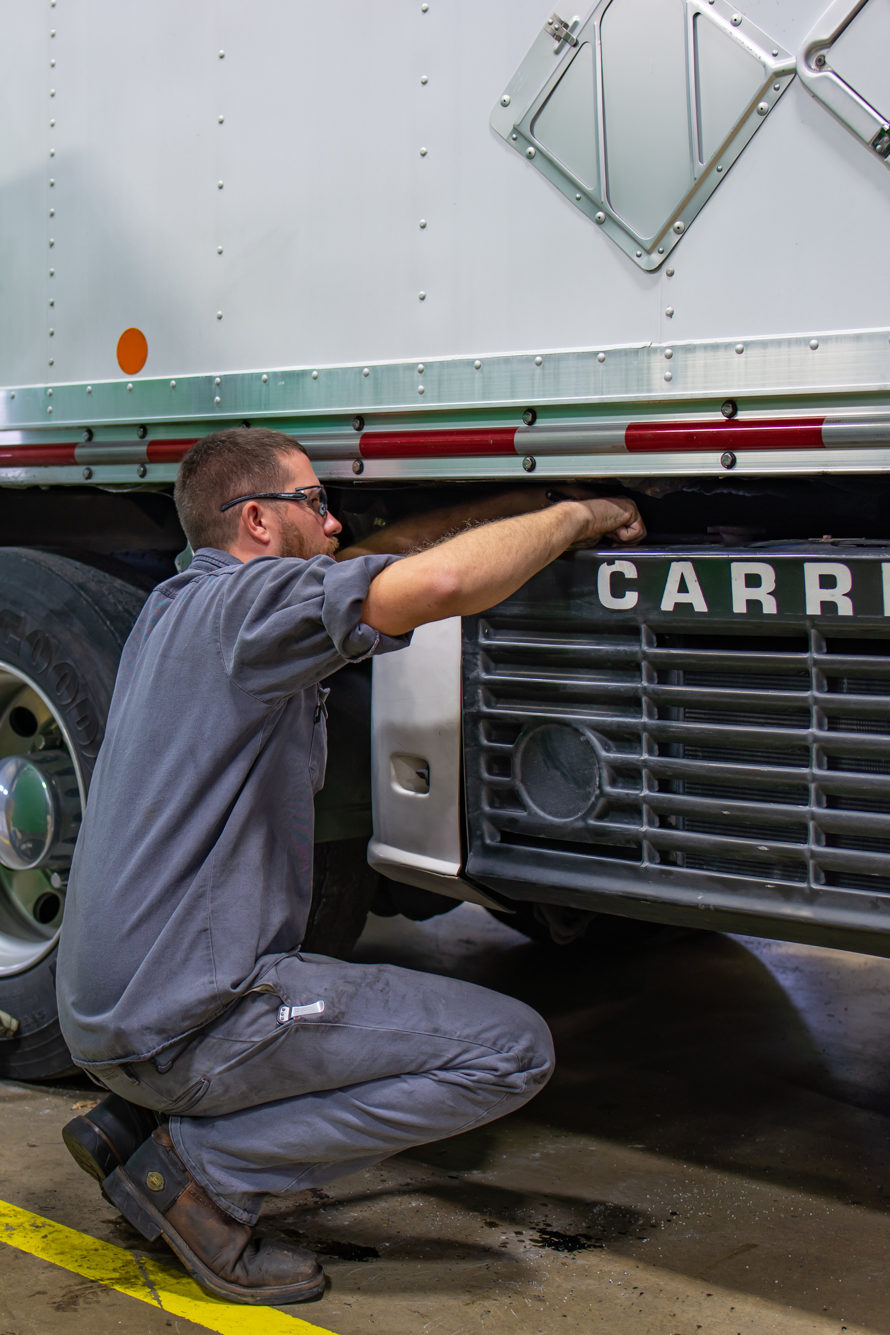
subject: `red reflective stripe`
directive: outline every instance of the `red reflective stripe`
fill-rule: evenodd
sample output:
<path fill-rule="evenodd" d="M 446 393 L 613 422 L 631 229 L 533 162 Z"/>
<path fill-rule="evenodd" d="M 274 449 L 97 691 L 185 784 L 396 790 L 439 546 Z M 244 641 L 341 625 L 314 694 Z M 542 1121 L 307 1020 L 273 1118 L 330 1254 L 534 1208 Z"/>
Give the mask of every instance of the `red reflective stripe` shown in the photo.
<path fill-rule="evenodd" d="M 625 445 L 628 452 L 677 452 L 703 450 L 808 449 L 824 449 L 822 434 L 823 419 L 765 419 L 741 422 L 731 419 L 699 423 L 681 422 L 629 423 L 625 433 Z"/>
<path fill-rule="evenodd" d="M 482 429 L 445 429 L 441 430 L 363 433 L 359 441 L 361 455 L 367 459 L 433 458 L 468 456 L 510 455 L 515 453 L 515 427 Z"/>
<path fill-rule="evenodd" d="M 195 442 L 195 438 L 190 439 L 164 440 L 150 441 L 146 443 L 146 458 L 149 463 L 179 462 Z"/>
<path fill-rule="evenodd" d="M 67 444 L 0 446 L 0 466 L 71 465 L 76 463 L 75 451 L 77 447 L 75 443 Z"/>

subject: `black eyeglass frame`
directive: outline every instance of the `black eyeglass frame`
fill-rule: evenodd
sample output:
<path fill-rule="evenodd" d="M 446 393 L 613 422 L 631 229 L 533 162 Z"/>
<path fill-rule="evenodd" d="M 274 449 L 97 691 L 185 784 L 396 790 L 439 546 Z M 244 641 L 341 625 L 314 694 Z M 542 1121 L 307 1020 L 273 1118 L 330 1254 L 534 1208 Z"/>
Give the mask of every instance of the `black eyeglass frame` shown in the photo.
<path fill-rule="evenodd" d="M 262 499 L 289 500 L 311 504 L 310 493 L 317 492 L 319 501 L 317 510 L 313 507 L 313 511 L 322 519 L 326 518 L 329 512 L 326 490 L 321 484 L 289 492 L 254 493 L 233 498 L 220 506 L 221 513 L 243 502 Z"/>

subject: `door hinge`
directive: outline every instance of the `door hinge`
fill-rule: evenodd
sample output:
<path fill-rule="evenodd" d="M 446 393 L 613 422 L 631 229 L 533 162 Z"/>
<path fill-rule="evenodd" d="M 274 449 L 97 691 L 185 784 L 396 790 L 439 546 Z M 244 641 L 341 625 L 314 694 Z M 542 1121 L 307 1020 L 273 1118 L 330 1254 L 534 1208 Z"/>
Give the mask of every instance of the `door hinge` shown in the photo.
<path fill-rule="evenodd" d="M 545 31 L 558 43 L 564 42 L 573 47 L 579 44 L 577 37 L 572 33 L 571 28 L 578 20 L 573 20 L 571 24 L 562 18 L 554 11 L 551 17 L 545 24 Z"/>

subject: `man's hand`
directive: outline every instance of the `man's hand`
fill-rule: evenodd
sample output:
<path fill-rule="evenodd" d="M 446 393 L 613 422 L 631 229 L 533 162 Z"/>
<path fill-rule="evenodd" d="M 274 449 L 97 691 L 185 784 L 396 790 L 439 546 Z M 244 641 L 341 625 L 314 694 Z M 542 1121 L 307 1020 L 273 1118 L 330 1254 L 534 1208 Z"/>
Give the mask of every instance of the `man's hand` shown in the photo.
<path fill-rule="evenodd" d="M 399 635 L 425 623 L 456 615 L 470 615 L 499 603 L 573 544 L 590 545 L 606 536 L 623 543 L 640 541 L 646 531 L 635 504 L 626 498 L 565 499 L 541 509 L 474 527 L 385 568 L 371 583 L 362 614 L 363 621 L 386 634 Z"/>

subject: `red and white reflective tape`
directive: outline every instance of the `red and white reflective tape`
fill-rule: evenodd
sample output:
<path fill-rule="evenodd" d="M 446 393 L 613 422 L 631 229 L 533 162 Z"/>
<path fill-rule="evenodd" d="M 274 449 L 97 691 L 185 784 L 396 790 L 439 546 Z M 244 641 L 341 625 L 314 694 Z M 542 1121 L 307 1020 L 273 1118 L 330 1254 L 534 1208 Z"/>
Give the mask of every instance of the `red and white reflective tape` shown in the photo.
<path fill-rule="evenodd" d="M 615 419 L 586 423 L 400 430 L 367 430 L 355 433 L 300 434 L 300 439 L 316 462 L 361 458 L 368 461 L 451 460 L 524 456 L 626 454 L 635 456 L 756 451 L 806 451 L 849 447 L 890 446 L 890 417 L 889 413 L 855 417 L 818 417 L 653 421 L 631 422 Z M 80 442 L 0 444 L 0 469 L 115 464 L 177 464 L 195 441 L 192 437 L 120 443 Z"/>

